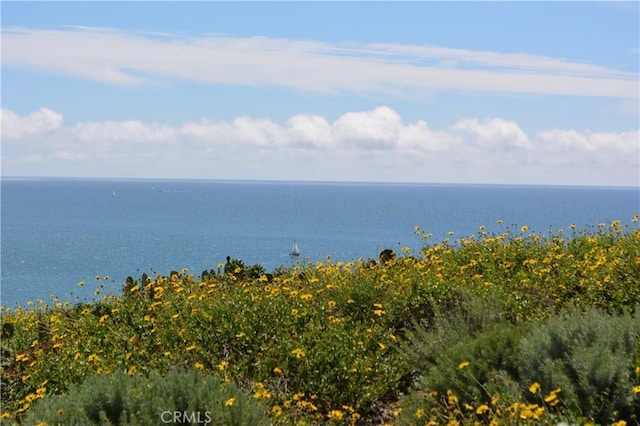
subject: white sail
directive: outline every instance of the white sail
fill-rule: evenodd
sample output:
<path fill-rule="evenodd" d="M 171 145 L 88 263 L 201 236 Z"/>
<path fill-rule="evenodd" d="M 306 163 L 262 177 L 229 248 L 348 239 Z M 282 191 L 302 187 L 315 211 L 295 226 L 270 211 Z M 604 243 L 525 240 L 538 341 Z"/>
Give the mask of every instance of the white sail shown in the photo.
<path fill-rule="evenodd" d="M 300 254 L 300 250 L 297 241 L 294 240 L 293 246 L 292 250 L 290 254 L 292 256 L 299 256 Z"/>

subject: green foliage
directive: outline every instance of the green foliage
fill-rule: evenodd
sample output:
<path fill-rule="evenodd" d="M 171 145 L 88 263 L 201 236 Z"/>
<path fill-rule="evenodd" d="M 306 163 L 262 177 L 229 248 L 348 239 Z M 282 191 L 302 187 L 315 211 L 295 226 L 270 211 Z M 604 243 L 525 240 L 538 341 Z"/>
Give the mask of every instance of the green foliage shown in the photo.
<path fill-rule="evenodd" d="M 410 346 L 404 350 L 407 362 L 413 366 L 416 377 L 415 390 L 403 399 L 403 421 L 410 422 L 417 409 L 429 413 L 442 407 L 443 401 L 441 397 L 449 394 L 456 395 L 456 405 L 489 404 L 494 394 L 514 393 L 508 384 L 517 377 L 517 358 L 522 339 L 528 332 L 530 326 L 525 324 L 515 324 L 505 321 L 505 303 L 501 295 L 482 295 L 477 292 L 459 292 L 449 305 L 444 308 L 438 308 L 431 324 L 417 325 L 409 335 Z M 435 397 L 425 398 L 428 393 Z M 445 399 L 444 409 L 448 406 Z"/>
<path fill-rule="evenodd" d="M 402 400 L 404 422 L 409 422 L 419 412 L 431 413 L 442 419 L 453 416 L 465 421 L 478 420 L 476 410 L 483 404 L 487 407 L 496 405 L 495 398 L 499 394 L 503 404 L 517 419 L 521 406 L 535 406 L 529 418 L 542 421 L 540 417 L 534 417 L 535 410 L 539 408 L 539 413 L 556 413 L 549 421 L 556 419 L 562 411 L 572 419 L 581 419 L 606 424 L 619 420 L 632 421 L 640 410 L 637 361 L 640 354 L 640 315 L 627 313 L 614 315 L 592 308 L 585 311 L 571 309 L 541 322 L 530 322 L 518 325 L 502 322 L 480 328 L 475 318 L 482 317 L 483 307 L 491 303 L 477 301 L 465 304 L 477 313 L 438 318 L 434 329 L 419 328 L 413 333 L 407 357 L 418 367 L 419 377 L 412 392 Z M 469 319 L 468 326 L 459 320 L 463 317 Z M 470 407 L 466 416 L 460 407 Z"/>
<path fill-rule="evenodd" d="M 627 229 L 617 221 L 589 233 L 574 232 L 568 239 L 560 229 L 541 236 L 525 229 L 490 236 L 481 227 L 477 235 L 427 245 L 417 254 L 403 247 L 394 258 L 377 261 L 301 263 L 266 274 L 261 265 L 247 266 L 234 258 L 196 277 L 185 270 L 168 274 L 127 279 L 121 296 L 105 296 L 99 302 L 72 306 L 54 300 L 52 306 L 42 302 L 18 309 L 1 308 L 0 322 L 2 327 L 2 411 L 0 418 L 23 421 L 41 398 L 68 393 L 92 377 L 124 373 L 128 377 L 166 375 L 177 368 L 193 368 L 230 382 L 267 407 L 269 421 L 276 424 L 422 422 L 434 413 L 439 422 L 454 418 L 484 423 L 506 420 L 548 421 L 594 417 L 607 411 L 606 418 L 627 418 L 628 397 L 639 394 L 640 353 L 628 362 L 628 351 L 617 350 L 621 338 L 597 341 L 612 347 L 609 352 L 580 343 L 585 355 L 565 349 L 569 361 L 548 355 L 551 374 L 534 370 L 535 363 L 524 353 L 535 353 L 531 335 L 543 343 L 545 321 L 572 306 L 586 311 L 595 306 L 608 316 L 629 315 L 640 302 L 640 229 Z M 583 407 L 571 402 L 569 389 L 584 381 L 601 395 Z M 596 371 L 593 381 L 576 380 L 564 370 L 575 362 Z M 553 378 L 567 376 L 562 392 L 554 394 Z M 627 377 L 618 389 L 599 384 Z M 615 354 L 611 368 L 594 361 Z M 543 385 L 538 393 L 529 390 L 533 380 Z M 391 415 L 397 408 L 404 408 L 400 420 Z M 414 384 L 416 389 L 398 401 Z M 437 396 L 426 396 L 437 389 Z"/>
<path fill-rule="evenodd" d="M 66 394 L 46 397 L 38 402 L 27 414 L 24 420 L 26 424 L 36 424 L 42 422 L 49 424 L 80 425 L 148 425 L 175 424 L 254 425 L 266 424 L 265 408 L 245 393 L 232 384 L 224 384 L 221 380 L 211 376 L 207 377 L 195 371 L 171 371 L 165 377 L 153 371 L 147 379 L 138 375 L 130 376 L 119 370 L 110 375 L 103 374 L 91 376 L 79 386 L 73 386 Z"/>
<path fill-rule="evenodd" d="M 554 317 L 544 324 L 535 328 L 529 336 L 523 341 L 518 364 L 523 381 L 538 381 L 544 390 L 562 388 L 562 398 L 565 404 L 585 418 L 592 419 L 601 424 L 612 422 L 619 418 L 630 421 L 632 413 L 640 413 L 640 399 L 630 391 L 639 381 L 634 370 L 636 360 L 640 354 L 640 312 L 636 311 L 635 316 L 627 313 L 617 316 L 612 316 L 595 309 L 591 309 L 585 312 L 573 312 L 567 315 Z"/>

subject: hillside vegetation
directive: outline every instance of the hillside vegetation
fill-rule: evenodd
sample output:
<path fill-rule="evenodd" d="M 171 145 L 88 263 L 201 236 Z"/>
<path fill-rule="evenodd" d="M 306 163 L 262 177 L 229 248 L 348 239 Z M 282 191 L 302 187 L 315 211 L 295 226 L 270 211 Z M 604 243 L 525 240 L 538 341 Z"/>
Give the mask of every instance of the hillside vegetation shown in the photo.
<path fill-rule="evenodd" d="M 185 269 L 162 276 L 129 278 L 120 296 L 105 296 L 93 304 L 35 303 L 26 308 L 2 309 L 2 422 L 29 424 L 291 424 L 551 424 L 566 423 L 637 424 L 640 404 L 640 236 L 637 215 L 626 225 L 619 221 L 597 225 L 587 231 L 553 229 L 538 235 L 524 226 L 489 235 L 482 226 L 476 234 L 435 243 L 418 227 L 415 231 L 424 248 L 416 254 L 405 248 L 383 259 L 305 263 L 267 273 L 259 265 L 247 266 L 237 259 L 196 276 Z M 95 284 L 98 297 L 104 277 L 97 276 Z"/>

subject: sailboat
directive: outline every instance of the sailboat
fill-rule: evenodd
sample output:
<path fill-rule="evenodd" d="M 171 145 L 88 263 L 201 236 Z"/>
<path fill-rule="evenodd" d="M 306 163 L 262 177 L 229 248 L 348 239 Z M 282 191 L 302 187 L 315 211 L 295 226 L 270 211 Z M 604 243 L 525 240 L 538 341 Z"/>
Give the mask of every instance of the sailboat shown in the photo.
<path fill-rule="evenodd" d="M 290 252 L 290 256 L 296 256 L 296 257 L 300 255 L 300 250 L 297 241 L 294 240 L 292 251 Z"/>

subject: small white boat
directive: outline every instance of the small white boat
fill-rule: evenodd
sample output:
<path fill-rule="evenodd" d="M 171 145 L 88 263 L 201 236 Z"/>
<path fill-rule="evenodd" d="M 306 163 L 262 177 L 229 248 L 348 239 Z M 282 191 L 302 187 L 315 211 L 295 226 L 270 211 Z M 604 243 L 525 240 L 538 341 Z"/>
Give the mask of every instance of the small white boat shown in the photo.
<path fill-rule="evenodd" d="M 297 241 L 294 240 L 292 251 L 290 252 L 290 256 L 296 256 L 296 257 L 300 255 L 300 250 Z"/>
<path fill-rule="evenodd" d="M 117 195 L 115 190 L 113 190 L 112 192 L 112 196 L 114 199 Z"/>

